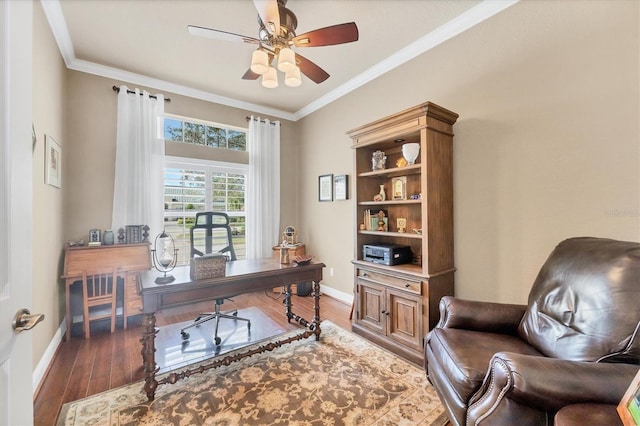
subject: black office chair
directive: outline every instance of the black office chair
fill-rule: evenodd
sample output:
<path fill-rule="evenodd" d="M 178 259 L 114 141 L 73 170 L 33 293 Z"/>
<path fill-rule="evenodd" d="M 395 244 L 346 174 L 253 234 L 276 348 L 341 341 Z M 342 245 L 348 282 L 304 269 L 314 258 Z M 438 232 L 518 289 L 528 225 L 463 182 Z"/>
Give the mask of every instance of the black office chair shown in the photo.
<path fill-rule="evenodd" d="M 194 226 L 190 229 L 190 255 L 191 259 L 197 256 L 213 253 L 214 247 L 216 248 L 221 245 L 213 243 L 221 238 L 223 247 L 216 252 L 227 254 L 229 260 L 234 261 L 237 257 L 233 246 L 232 233 L 228 215 L 220 212 L 200 212 L 196 214 Z M 215 319 L 215 327 L 214 338 L 216 346 L 221 344 L 221 339 L 218 335 L 219 320 L 223 318 L 246 321 L 250 330 L 251 323 L 249 319 L 243 318 L 237 316 L 237 310 L 230 313 L 221 313 L 220 308 L 225 300 L 221 298 L 215 300 L 215 311 L 208 313 L 202 313 L 197 316 L 193 323 L 181 329 L 181 335 L 183 340 L 188 340 L 190 336 L 185 330 L 199 325 L 210 320 Z"/>

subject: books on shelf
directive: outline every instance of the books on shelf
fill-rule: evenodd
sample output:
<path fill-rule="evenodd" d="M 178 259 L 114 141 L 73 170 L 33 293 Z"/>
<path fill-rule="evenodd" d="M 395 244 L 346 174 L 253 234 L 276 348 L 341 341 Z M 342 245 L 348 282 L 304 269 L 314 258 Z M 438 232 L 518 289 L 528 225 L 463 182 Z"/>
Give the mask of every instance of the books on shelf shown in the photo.
<path fill-rule="evenodd" d="M 143 225 L 126 225 L 125 230 L 125 243 L 130 244 L 134 244 L 141 243 L 143 239 Z"/>
<path fill-rule="evenodd" d="M 388 211 L 383 209 L 366 209 L 364 212 L 364 218 L 365 230 L 370 231 L 378 231 L 379 221 L 380 220 L 378 215 L 381 210 L 384 214 L 383 222 L 385 223 L 384 230 L 388 232 Z"/>

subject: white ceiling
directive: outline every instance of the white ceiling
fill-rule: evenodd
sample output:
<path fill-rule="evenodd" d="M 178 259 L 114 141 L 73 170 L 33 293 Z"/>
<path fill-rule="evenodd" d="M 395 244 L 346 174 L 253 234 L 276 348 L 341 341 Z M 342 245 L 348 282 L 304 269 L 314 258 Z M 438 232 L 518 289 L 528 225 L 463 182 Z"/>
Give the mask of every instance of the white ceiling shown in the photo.
<path fill-rule="evenodd" d="M 128 82 L 249 110 L 291 120 L 297 120 L 369 81 L 511 6 L 516 0 L 289 0 L 286 5 L 298 18 L 297 34 L 332 25 L 354 21 L 359 28 L 359 40 L 353 43 L 324 47 L 294 49 L 327 71 L 332 77 L 319 85 L 304 77 L 301 86 L 293 88 L 284 85 L 280 74 L 280 87 L 273 89 L 262 88 L 259 80 L 242 80 L 241 77 L 248 68 L 255 45 L 195 37 L 188 34 L 186 25 L 196 25 L 258 38 L 257 13 L 252 0 L 43 0 L 42 4 L 63 57 L 68 68 Z"/>

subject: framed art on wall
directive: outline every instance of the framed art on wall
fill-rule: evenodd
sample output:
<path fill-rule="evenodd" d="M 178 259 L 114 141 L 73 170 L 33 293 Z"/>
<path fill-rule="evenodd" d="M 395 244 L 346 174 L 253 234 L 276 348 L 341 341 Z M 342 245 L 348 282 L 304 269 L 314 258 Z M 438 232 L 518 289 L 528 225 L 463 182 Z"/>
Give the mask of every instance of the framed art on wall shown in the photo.
<path fill-rule="evenodd" d="M 318 187 L 319 195 L 319 201 L 323 202 L 324 201 L 333 201 L 333 174 L 323 175 L 319 176 L 319 189 Z"/>
<path fill-rule="evenodd" d="M 334 177 L 334 198 L 336 201 L 341 200 L 347 200 L 349 196 L 348 179 L 348 175 L 338 175 Z"/>
<path fill-rule="evenodd" d="M 61 148 L 57 143 L 50 135 L 46 135 L 45 174 L 45 183 L 61 189 L 61 175 L 62 165 Z"/>

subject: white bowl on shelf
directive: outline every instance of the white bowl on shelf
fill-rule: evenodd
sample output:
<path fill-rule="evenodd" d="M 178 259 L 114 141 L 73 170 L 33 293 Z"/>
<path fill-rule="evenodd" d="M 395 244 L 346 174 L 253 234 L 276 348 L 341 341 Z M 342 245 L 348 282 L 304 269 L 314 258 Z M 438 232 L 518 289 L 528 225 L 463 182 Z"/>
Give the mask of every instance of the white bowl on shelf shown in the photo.
<path fill-rule="evenodd" d="M 420 143 L 407 143 L 402 146 L 402 152 L 403 156 L 407 161 L 409 165 L 413 165 L 417 159 L 420 149 Z"/>

